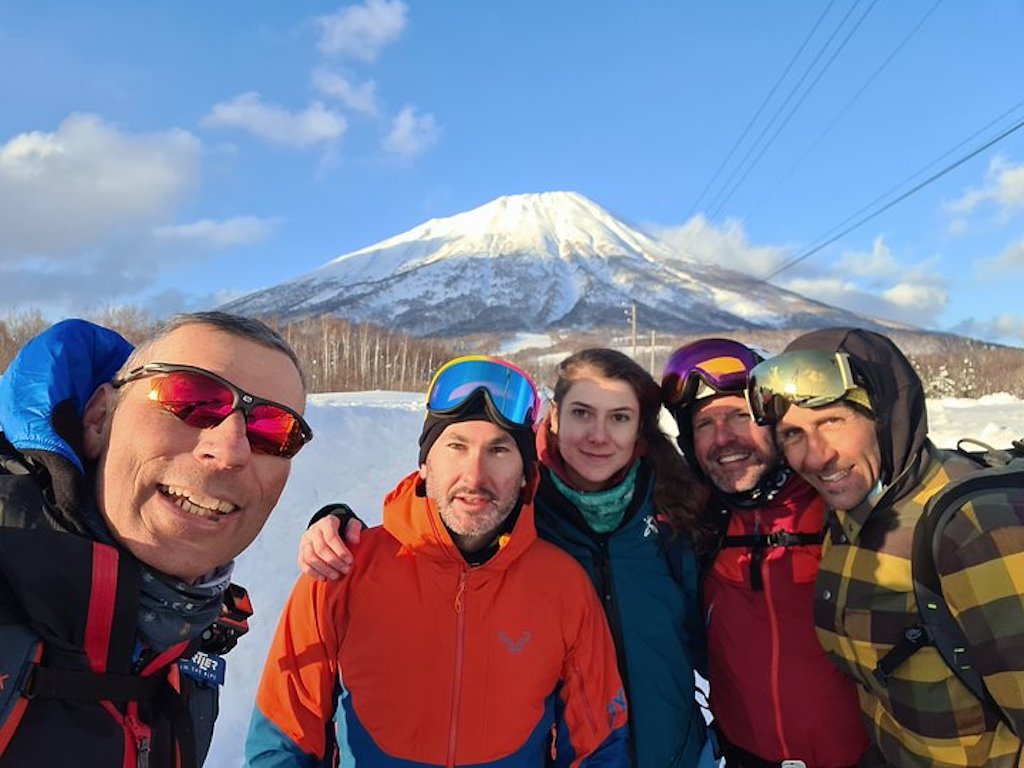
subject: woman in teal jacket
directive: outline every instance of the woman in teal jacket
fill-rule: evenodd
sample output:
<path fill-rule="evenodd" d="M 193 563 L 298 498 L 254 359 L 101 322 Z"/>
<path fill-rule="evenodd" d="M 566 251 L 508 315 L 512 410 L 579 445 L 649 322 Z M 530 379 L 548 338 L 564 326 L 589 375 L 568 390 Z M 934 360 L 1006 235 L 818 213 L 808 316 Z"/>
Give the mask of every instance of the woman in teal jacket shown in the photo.
<path fill-rule="evenodd" d="M 646 371 L 629 357 L 612 349 L 598 348 L 577 351 L 558 366 L 552 406 L 538 432 L 541 480 L 535 505 L 538 534 L 572 554 L 588 571 L 607 614 L 630 707 L 631 758 L 635 768 L 698 766 L 707 738 L 704 718 L 695 700 L 694 671 L 703 668 L 704 640 L 697 591 L 697 565 L 691 538 L 705 493 L 659 426 L 660 387 Z"/>
<path fill-rule="evenodd" d="M 606 610 L 629 703 L 630 756 L 633 768 L 686 768 L 715 764 L 705 722 L 695 697 L 694 670 L 703 671 L 704 637 L 697 592 L 697 565 L 692 538 L 706 493 L 660 426 L 661 386 L 634 360 L 615 350 L 594 347 L 573 354 L 558 366 L 552 408 L 539 429 L 538 442 L 541 476 L 535 507 L 538 534 L 566 550 L 586 568 Z M 345 572 L 351 557 L 338 535 L 338 521 L 330 516 L 309 528 L 300 547 L 300 563 L 308 576 L 321 577 Z"/>

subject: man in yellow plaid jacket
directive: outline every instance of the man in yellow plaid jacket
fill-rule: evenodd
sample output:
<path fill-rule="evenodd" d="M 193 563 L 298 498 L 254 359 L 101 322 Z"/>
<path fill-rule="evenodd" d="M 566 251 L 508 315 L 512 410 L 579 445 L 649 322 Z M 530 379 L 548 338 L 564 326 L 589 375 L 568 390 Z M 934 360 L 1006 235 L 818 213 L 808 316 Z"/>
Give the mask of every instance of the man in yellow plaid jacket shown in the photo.
<path fill-rule="evenodd" d="M 863 329 L 835 328 L 808 333 L 792 341 L 783 354 L 760 363 L 750 374 L 747 398 L 756 421 L 771 425 L 789 464 L 820 492 L 832 509 L 815 591 L 815 617 L 819 638 L 830 658 L 859 684 L 859 699 L 874 746 L 860 763 L 865 766 L 1024 766 L 1020 735 L 1024 733 L 1024 507 L 996 494 L 956 516 L 941 530 L 936 565 L 945 602 L 967 638 L 973 663 L 991 697 L 984 703 L 971 693 L 932 646 L 924 647 L 897 666 L 888 679 L 875 673 L 879 662 L 919 619 L 913 588 L 911 556 L 914 529 L 928 500 L 950 482 L 978 469 L 976 464 L 955 452 L 937 450 L 928 438 L 923 384 L 905 356 L 888 337 Z"/>

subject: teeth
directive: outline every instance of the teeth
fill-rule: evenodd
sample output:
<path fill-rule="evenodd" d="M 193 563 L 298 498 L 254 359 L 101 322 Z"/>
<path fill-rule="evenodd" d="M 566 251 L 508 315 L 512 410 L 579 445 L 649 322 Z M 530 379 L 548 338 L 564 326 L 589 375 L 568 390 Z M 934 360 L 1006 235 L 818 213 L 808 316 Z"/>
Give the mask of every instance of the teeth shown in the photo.
<path fill-rule="evenodd" d="M 236 510 L 237 506 L 227 501 L 201 495 L 180 487 L 161 485 L 158 489 L 166 496 L 173 500 L 180 508 L 188 513 L 208 519 L 215 519 L 220 516 L 230 514 Z"/>
<path fill-rule="evenodd" d="M 836 482 L 844 478 L 847 474 L 846 470 L 842 470 L 835 472 L 828 475 L 822 475 L 821 480 L 827 483 Z"/>
<path fill-rule="evenodd" d="M 741 453 L 732 453 L 719 456 L 717 461 L 721 464 L 726 464 L 733 463 L 745 460 L 751 455 L 747 452 Z"/>

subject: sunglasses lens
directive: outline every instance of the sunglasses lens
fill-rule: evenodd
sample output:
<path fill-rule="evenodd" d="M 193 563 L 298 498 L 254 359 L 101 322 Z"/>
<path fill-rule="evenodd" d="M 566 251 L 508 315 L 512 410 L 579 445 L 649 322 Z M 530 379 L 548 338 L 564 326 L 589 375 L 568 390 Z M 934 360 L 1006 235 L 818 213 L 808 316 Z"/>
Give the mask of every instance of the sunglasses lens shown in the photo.
<path fill-rule="evenodd" d="M 686 405 L 693 400 L 702 381 L 710 388 L 721 393 L 742 393 L 746 387 L 748 373 L 761 360 L 758 355 L 740 343 L 725 339 L 706 339 L 685 346 L 676 351 L 667 362 L 662 379 L 662 399 L 667 406 Z"/>
<path fill-rule="evenodd" d="M 221 383 L 199 373 L 180 371 L 175 371 L 153 378 L 149 397 L 190 426 L 198 428 L 207 428 L 217 425 L 232 412 L 234 400 L 233 393 Z"/>
<path fill-rule="evenodd" d="M 538 392 L 527 374 L 517 367 L 498 359 L 483 357 L 464 357 L 451 361 L 437 372 L 429 390 L 427 406 L 429 410 L 439 413 L 455 410 L 480 389 L 485 390 L 492 404 L 504 419 L 513 424 L 533 427 L 540 413 L 540 400 Z"/>
<path fill-rule="evenodd" d="M 193 371 L 172 371 L 153 377 L 149 398 L 190 426 L 201 429 L 213 427 L 219 424 L 235 410 L 235 397 L 231 389 L 212 377 Z M 246 434 L 253 451 L 288 458 L 294 456 L 306 441 L 301 424 L 294 414 L 272 403 L 261 403 L 252 407 L 246 415 Z"/>
<path fill-rule="evenodd" d="M 254 407 L 250 413 L 247 422 L 247 434 L 253 450 L 260 452 L 289 458 L 295 455 L 305 442 L 300 425 L 295 416 L 279 407 L 269 404 L 262 404 Z"/>
<path fill-rule="evenodd" d="M 813 408 L 831 404 L 839 400 L 852 388 L 856 386 L 845 354 L 809 350 L 785 353 L 758 364 L 751 372 L 748 379 L 747 396 L 752 415 L 758 424 L 772 424 L 781 419 L 790 405 Z"/>

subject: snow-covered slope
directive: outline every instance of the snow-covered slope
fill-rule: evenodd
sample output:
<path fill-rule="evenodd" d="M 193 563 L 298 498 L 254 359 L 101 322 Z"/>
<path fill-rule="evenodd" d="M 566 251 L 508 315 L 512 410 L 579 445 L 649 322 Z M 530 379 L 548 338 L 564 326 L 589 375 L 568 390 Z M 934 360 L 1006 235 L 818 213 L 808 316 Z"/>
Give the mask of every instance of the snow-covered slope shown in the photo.
<path fill-rule="evenodd" d="M 250 314 L 272 315 L 286 319 L 330 314 L 423 335 L 453 335 L 484 332 L 538 332 L 551 329 L 587 329 L 622 325 L 624 308 L 635 302 L 647 328 L 676 332 L 750 328 L 797 328 L 873 322 L 724 268 L 693 261 L 627 224 L 583 196 L 569 191 L 504 196 L 473 210 L 442 219 L 434 219 L 397 236 L 340 257 L 297 279 L 233 300 L 225 309 Z"/>
<path fill-rule="evenodd" d="M 402 477 L 416 467 L 418 439 L 424 414 L 423 394 L 388 392 L 357 392 L 311 395 L 306 415 L 316 437 L 295 459 L 292 474 L 279 503 L 256 542 L 240 557 L 233 578 L 249 590 L 256 612 L 250 623 L 250 632 L 227 657 L 228 669 L 212 750 L 206 764 L 210 768 L 236 768 L 241 765 L 244 739 L 264 661 L 281 610 L 298 574 L 296 562 L 298 542 L 311 514 L 326 502 L 346 501 L 372 525 L 381 521 L 381 499 Z M 1024 434 L 1024 402 L 1007 395 L 990 395 L 977 400 L 931 400 L 927 402 L 931 437 L 941 447 L 953 447 L 960 437 L 970 436 L 1003 448 Z"/>

